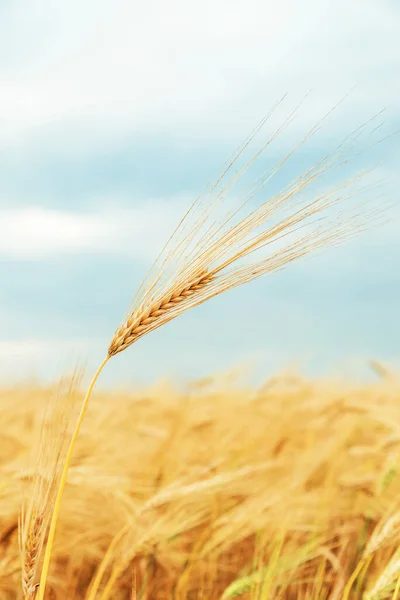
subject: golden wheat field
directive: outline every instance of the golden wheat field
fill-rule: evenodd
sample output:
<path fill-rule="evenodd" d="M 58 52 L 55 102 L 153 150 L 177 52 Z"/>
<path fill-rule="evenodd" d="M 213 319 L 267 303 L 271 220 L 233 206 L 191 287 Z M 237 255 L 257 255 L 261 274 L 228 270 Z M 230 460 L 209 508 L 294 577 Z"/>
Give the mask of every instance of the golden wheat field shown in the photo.
<path fill-rule="evenodd" d="M 94 393 L 77 443 L 65 491 L 46 590 L 46 598 L 99 600 L 135 598 L 139 600 L 296 599 L 300 600 L 400 598 L 400 481 L 398 469 L 400 446 L 400 381 L 381 369 L 376 382 L 360 384 L 329 380 L 309 380 L 290 373 L 268 379 L 261 387 L 247 386 L 229 375 L 194 382 L 183 390 L 166 383 L 142 391 Z M 0 526 L 0 599 L 22 598 L 21 554 L 17 528 L 23 497 L 26 509 L 40 512 L 55 453 L 61 458 L 82 396 L 76 378 L 50 387 L 23 386 L 0 390 L 1 433 Z M 22 553 L 25 575 L 30 558 Z M 35 584 L 40 570 L 31 565 Z M 29 509 L 35 496 L 38 506 Z M 30 545 L 24 540 L 25 554 Z"/>

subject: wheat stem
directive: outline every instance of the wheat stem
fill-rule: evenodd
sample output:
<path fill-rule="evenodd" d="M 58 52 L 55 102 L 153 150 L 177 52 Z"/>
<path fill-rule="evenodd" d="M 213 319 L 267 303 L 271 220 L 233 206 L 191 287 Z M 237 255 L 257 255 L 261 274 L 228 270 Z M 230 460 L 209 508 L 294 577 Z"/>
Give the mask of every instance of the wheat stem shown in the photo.
<path fill-rule="evenodd" d="M 37 594 L 37 600 L 43 600 L 44 596 L 54 538 L 63 494 L 66 483 L 68 472 L 71 462 L 74 449 L 88 404 L 92 392 L 95 384 L 103 368 L 109 359 L 108 355 L 103 361 L 97 370 L 90 384 L 83 402 L 74 431 L 67 452 L 65 461 L 61 475 L 51 519 L 41 574 L 40 582 Z"/>
<path fill-rule="evenodd" d="M 108 600 L 113 587 L 121 572 L 116 566 L 112 570 L 111 575 L 104 589 L 100 598 L 100 600 Z"/>
<path fill-rule="evenodd" d="M 128 523 L 124 525 L 110 543 L 108 548 L 102 560 L 95 576 L 91 583 L 86 600 L 95 600 L 96 595 L 104 574 L 108 565 L 110 559 L 118 543 L 132 525 L 129 521 Z"/>
<path fill-rule="evenodd" d="M 361 559 L 358 563 L 356 567 L 350 577 L 345 587 L 343 595 L 341 600 L 348 600 L 353 585 L 362 571 L 363 567 L 367 566 L 368 567 L 372 557 L 370 556 Z"/>
<path fill-rule="evenodd" d="M 397 580 L 395 589 L 392 600 L 398 600 L 400 596 L 400 575 Z"/>

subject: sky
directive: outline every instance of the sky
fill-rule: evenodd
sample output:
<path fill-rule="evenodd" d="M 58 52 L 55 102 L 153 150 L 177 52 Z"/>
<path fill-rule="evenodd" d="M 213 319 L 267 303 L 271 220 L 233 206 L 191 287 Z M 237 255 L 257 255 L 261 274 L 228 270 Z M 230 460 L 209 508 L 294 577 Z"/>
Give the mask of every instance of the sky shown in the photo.
<path fill-rule="evenodd" d="M 227 293 L 184 315 L 146 337 L 108 364 L 101 381 L 105 385 L 128 385 L 168 378 L 179 380 L 203 377 L 244 364 L 262 378 L 291 367 L 316 376 L 322 373 L 361 374 L 372 358 L 397 369 L 400 365 L 400 277 L 399 138 L 400 114 L 400 4 L 395 0 L 306 0 L 302 1 L 234 0 L 114 2 L 41 0 L 29 2 L 0 3 L 0 379 L 4 381 L 51 380 L 80 362 L 90 374 L 105 354 L 111 338 L 142 278 L 185 210 L 210 181 L 214 180 L 233 151 L 266 113 L 286 93 L 279 115 L 267 122 L 263 136 L 271 135 L 279 119 L 303 101 L 292 127 L 278 138 L 264 158 L 266 167 L 282 158 L 321 116 L 349 93 L 316 137 L 291 160 L 293 174 L 332 148 L 338 140 L 380 111 L 384 142 L 360 163 L 367 168 L 372 160 L 382 183 L 376 201 L 389 200 L 391 205 L 386 224 L 313 258 L 294 263 L 285 270 Z M 287 185 L 292 175 L 290 170 L 277 177 L 276 186 Z"/>

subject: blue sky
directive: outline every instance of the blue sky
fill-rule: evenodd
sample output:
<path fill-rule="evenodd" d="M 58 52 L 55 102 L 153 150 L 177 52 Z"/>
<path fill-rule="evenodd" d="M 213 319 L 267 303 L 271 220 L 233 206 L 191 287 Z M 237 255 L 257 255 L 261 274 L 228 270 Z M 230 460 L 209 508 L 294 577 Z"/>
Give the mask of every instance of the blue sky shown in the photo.
<path fill-rule="evenodd" d="M 318 1 L 213 0 L 200 3 L 154 0 L 143 3 L 39 0 L 32 5 L 17 1 L 0 4 L 0 247 L 0 378 L 16 380 L 31 376 L 50 379 L 80 360 L 90 372 L 101 358 L 139 282 L 186 207 L 218 174 L 221 166 L 254 125 L 284 93 L 289 93 L 282 110 L 290 112 L 311 88 L 292 128 L 276 141 L 266 160 L 275 161 L 325 112 L 355 86 L 351 94 L 308 147 L 297 155 L 293 170 L 332 147 L 336 140 L 385 107 L 385 133 L 396 131 L 400 124 L 400 7 L 397 2 L 356 0 Z M 293 365 L 312 373 L 335 371 L 358 373 L 371 357 L 399 367 L 400 307 L 399 135 L 384 142 L 372 159 L 379 159 L 384 194 L 394 204 L 388 224 L 344 245 L 220 297 L 170 323 L 114 359 L 104 374 L 103 383 L 149 382 L 166 376 L 181 378 L 198 377 L 253 361 L 262 376 Z"/>

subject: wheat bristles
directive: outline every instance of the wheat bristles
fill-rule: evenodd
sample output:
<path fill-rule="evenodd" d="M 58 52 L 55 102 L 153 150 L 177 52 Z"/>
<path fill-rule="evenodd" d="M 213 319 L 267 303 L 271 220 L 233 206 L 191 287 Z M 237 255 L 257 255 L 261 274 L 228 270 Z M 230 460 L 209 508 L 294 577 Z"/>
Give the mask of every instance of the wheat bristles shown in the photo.
<path fill-rule="evenodd" d="M 239 149 L 222 175 L 205 196 L 199 196 L 179 224 L 161 252 L 139 288 L 124 319 L 116 330 L 108 350 L 109 357 L 123 351 L 143 336 L 184 312 L 227 290 L 282 268 L 291 262 L 320 248 L 336 244 L 362 230 L 366 221 L 376 215 L 351 208 L 334 212 L 338 205 L 360 194 L 361 190 L 354 188 L 365 172 L 341 179 L 336 185 L 312 191 L 312 186 L 319 184 L 328 169 L 340 169 L 348 166 L 354 144 L 365 130 L 367 124 L 356 129 L 329 154 L 325 155 L 299 176 L 294 178 L 283 190 L 258 202 L 257 197 L 267 184 L 293 155 L 321 126 L 323 119 L 270 171 L 261 175 L 236 203 L 227 203 L 228 195 L 238 180 L 262 154 L 271 142 L 289 123 L 293 113 L 258 152 L 226 182 L 225 178 L 266 122 L 261 123 Z M 311 200 L 304 196 L 306 191 L 312 194 Z M 366 190 L 370 193 L 372 185 Z"/>

